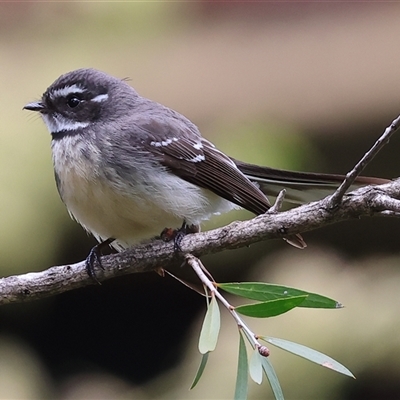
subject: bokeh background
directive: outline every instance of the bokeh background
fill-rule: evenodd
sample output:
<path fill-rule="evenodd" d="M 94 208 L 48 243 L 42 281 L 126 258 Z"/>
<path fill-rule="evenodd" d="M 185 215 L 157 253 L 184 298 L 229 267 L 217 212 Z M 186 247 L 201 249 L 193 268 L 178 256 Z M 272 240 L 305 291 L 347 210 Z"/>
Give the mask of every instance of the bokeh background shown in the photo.
<path fill-rule="evenodd" d="M 60 74 L 81 67 L 95 67 L 121 78 L 129 77 L 133 86 L 143 95 L 178 110 L 197 124 L 205 137 L 236 158 L 277 167 L 301 170 L 346 173 L 400 112 L 399 70 L 400 6 L 395 3 L 272 2 L 195 2 L 9 2 L 0 4 L 0 184 L 0 267 L 2 276 L 42 270 L 50 266 L 83 260 L 94 243 L 70 217 L 59 199 L 53 179 L 49 135 L 39 117 L 22 110 L 23 105 L 38 98 Z M 153 273 L 125 277 L 30 304 L 4 306 L 0 310 L 0 398 L 111 399 L 227 399 L 233 396 L 238 343 L 238 336 L 233 321 L 223 312 L 223 326 L 217 350 L 211 357 L 203 378 L 193 391 L 188 390 L 200 359 L 196 345 L 205 308 L 204 299 L 170 278 L 162 278 Z M 347 307 L 337 311 L 294 310 L 276 319 L 249 321 L 256 332 L 292 340 L 320 350 L 345 364 L 357 377 L 356 382 L 274 348 L 271 357 L 287 399 L 400 399 L 400 313 L 399 220 L 374 218 L 339 224 L 305 234 L 309 247 L 301 252 L 277 240 L 203 259 L 219 280 L 258 280 L 289 285 L 334 297 Z M 400 141 L 396 136 L 367 168 L 367 174 L 391 178 L 399 176 Z M 268 384 L 251 384 L 250 399 L 272 398 Z M 236 218 L 248 218 L 250 214 L 238 213 L 213 222 L 216 226 Z"/>

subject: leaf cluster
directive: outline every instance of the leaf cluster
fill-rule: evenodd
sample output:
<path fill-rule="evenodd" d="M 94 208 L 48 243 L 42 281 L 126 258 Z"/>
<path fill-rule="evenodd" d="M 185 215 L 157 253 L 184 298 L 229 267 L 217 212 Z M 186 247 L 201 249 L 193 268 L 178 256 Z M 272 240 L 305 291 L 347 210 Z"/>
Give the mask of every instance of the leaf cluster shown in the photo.
<path fill-rule="evenodd" d="M 260 340 L 337 372 L 354 378 L 353 374 L 344 366 L 330 357 L 320 352 L 300 344 L 283 339 L 257 335 L 252 332 L 237 314 L 259 318 L 268 318 L 280 315 L 296 307 L 335 309 L 343 308 L 342 304 L 330 298 L 321 295 L 290 287 L 258 282 L 244 282 L 242 283 L 214 283 L 215 289 L 207 297 L 207 308 L 200 335 L 198 347 L 202 357 L 201 362 L 191 388 L 195 387 L 199 381 L 205 369 L 210 353 L 216 349 L 220 327 L 220 313 L 217 298 L 222 299 L 218 289 L 243 298 L 258 301 L 254 303 L 232 306 L 222 297 L 224 305 L 229 306 L 229 310 L 236 320 L 239 332 L 239 343 L 238 364 L 234 400 L 246 399 L 248 391 L 248 378 L 260 385 L 265 374 L 276 399 L 284 399 L 283 392 L 272 364 L 268 358 L 270 350 L 259 342 Z M 248 340 L 252 348 L 249 359 L 244 338 Z"/>

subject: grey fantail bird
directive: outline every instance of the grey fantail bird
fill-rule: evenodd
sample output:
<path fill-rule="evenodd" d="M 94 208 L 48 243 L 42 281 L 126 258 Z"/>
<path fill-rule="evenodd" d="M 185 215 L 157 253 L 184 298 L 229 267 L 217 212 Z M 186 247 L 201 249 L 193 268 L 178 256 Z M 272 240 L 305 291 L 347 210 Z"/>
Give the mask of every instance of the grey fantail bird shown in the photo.
<path fill-rule="evenodd" d="M 45 92 L 40 101 L 27 104 L 24 109 L 39 112 L 52 135 L 52 152 L 56 183 L 59 193 L 71 216 L 75 219 L 100 242 L 89 254 L 86 265 L 89 276 L 95 278 L 93 264 L 95 259 L 99 261 L 100 246 L 110 244 L 118 250 L 158 234 L 166 227 L 195 227 L 215 214 L 224 213 L 240 206 L 258 215 L 266 212 L 271 206 L 266 195 L 275 195 L 283 188 L 287 189 L 286 200 L 298 204 L 322 198 L 332 192 L 345 177 L 338 175 L 285 171 L 249 164 L 230 158 L 201 136 L 197 127 L 181 114 L 141 96 L 124 81 L 94 69 L 80 69 L 62 75 Z M 384 179 L 364 177 L 358 177 L 355 186 L 386 183 Z M 296 247 L 303 248 L 307 246 L 299 234 L 283 238 Z"/>

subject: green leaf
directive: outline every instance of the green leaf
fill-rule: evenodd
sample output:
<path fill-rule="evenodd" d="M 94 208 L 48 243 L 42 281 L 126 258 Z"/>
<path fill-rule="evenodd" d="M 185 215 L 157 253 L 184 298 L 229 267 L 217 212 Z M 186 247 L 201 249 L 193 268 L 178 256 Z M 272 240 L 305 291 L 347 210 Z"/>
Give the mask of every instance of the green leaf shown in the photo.
<path fill-rule="evenodd" d="M 284 400 L 284 398 L 282 390 L 277 376 L 273 367 L 268 358 L 264 357 L 262 357 L 262 365 L 265 373 L 269 381 L 272 390 L 276 400 Z"/>
<path fill-rule="evenodd" d="M 252 380 L 258 384 L 262 383 L 263 370 L 262 363 L 262 357 L 259 353 L 258 349 L 256 348 L 255 348 L 250 358 L 249 365 L 249 373 Z"/>
<path fill-rule="evenodd" d="M 279 315 L 284 313 L 298 306 L 307 298 L 307 295 L 303 295 L 301 296 L 296 296 L 288 298 L 271 300 L 265 302 L 246 305 L 239 306 L 235 307 L 235 311 L 247 316 L 261 318 L 266 318 Z"/>
<path fill-rule="evenodd" d="M 239 337 L 240 335 L 239 344 L 238 367 L 236 381 L 234 400 L 247 400 L 248 384 L 248 368 L 247 353 L 245 343 L 242 335 L 239 330 Z"/>
<path fill-rule="evenodd" d="M 191 391 L 195 386 L 196 386 L 200 379 L 205 369 L 208 359 L 209 354 L 208 352 L 202 355 L 202 357 L 201 362 L 197 371 L 196 375 L 190 388 Z"/>
<path fill-rule="evenodd" d="M 205 318 L 203 322 L 198 345 L 200 353 L 203 354 L 215 350 L 218 338 L 220 327 L 220 313 L 218 305 L 216 298 L 213 295 L 209 304 Z"/>
<path fill-rule="evenodd" d="M 322 353 L 302 345 L 289 341 L 282 339 L 270 337 L 261 337 L 259 338 L 275 346 L 316 363 L 324 367 L 331 369 L 335 371 L 353 378 L 355 378 L 353 374 L 345 367 L 330 357 Z"/>
<path fill-rule="evenodd" d="M 253 300 L 264 301 L 301 295 L 308 295 L 307 299 L 301 304 L 301 307 L 316 308 L 323 308 L 334 309 L 344 307 L 341 303 L 327 297 L 297 289 L 290 287 L 264 283 L 254 282 L 246 282 L 242 283 L 226 283 L 218 284 L 218 287 L 230 293 Z"/>

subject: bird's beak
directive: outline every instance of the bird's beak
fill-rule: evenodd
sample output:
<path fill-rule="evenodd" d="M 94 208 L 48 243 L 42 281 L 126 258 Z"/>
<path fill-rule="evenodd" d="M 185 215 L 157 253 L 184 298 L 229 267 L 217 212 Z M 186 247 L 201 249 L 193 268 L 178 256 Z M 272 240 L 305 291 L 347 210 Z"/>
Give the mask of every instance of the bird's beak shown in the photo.
<path fill-rule="evenodd" d="M 33 102 L 26 104 L 23 108 L 23 109 L 31 111 L 35 111 L 40 112 L 44 110 L 45 108 L 44 104 L 41 102 Z"/>

